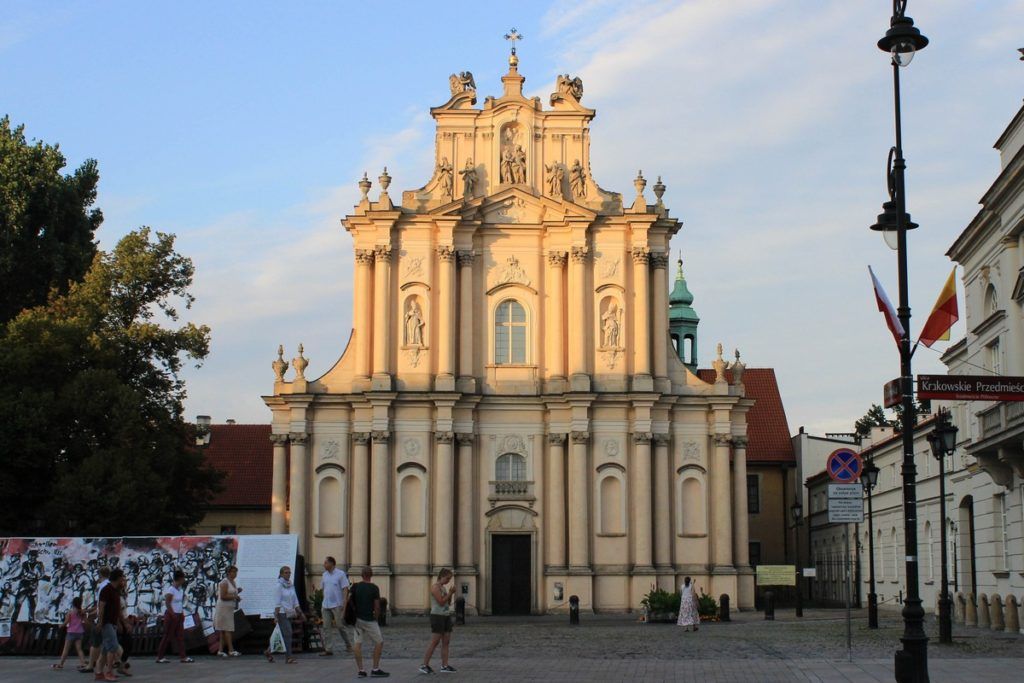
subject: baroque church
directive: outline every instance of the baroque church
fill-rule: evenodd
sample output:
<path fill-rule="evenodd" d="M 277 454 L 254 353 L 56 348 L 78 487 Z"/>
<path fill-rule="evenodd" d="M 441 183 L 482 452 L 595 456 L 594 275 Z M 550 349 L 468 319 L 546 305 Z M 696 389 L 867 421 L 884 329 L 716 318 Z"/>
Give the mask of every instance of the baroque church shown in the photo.
<path fill-rule="evenodd" d="M 441 567 L 450 567 L 469 611 L 484 614 L 539 614 L 567 610 L 570 596 L 578 596 L 582 610 L 635 611 L 653 584 L 671 591 L 687 576 L 712 595 L 729 594 L 735 607 L 754 607 L 754 577 L 748 556 L 747 415 L 755 401 L 744 396 L 743 363 L 723 361 L 720 344 L 711 377 L 696 375 L 697 318 L 680 272 L 669 303 L 669 243 L 682 226 L 661 202 L 665 187 L 658 178 L 649 204 L 643 173 L 636 175 L 632 199 L 600 187 L 590 173 L 590 123 L 596 112 L 584 106 L 582 80 L 559 75 L 549 102 L 525 97 L 514 47 L 500 96 L 479 100 L 471 73 L 452 74 L 448 101 L 430 111 L 436 123 L 435 166 L 427 183 L 392 200 L 387 169 L 379 176 L 377 197 L 364 173 L 361 200 L 341 222 L 355 242 L 354 329 L 337 363 L 320 378 L 306 378 L 302 347 L 290 366 L 279 349 L 273 395 L 263 397 L 272 414 L 273 469 L 271 531 L 295 534 L 311 568 L 329 554 L 354 572 L 368 564 L 394 611 L 423 612 L 428 606 L 428 585 Z"/>

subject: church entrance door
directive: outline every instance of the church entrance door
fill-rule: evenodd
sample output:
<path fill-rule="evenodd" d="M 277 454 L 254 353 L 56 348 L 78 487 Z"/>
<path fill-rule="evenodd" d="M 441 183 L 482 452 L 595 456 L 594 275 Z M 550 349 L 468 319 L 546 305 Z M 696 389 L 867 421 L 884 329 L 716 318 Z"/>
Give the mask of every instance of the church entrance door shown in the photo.
<path fill-rule="evenodd" d="M 531 536 L 522 534 L 493 534 L 491 538 L 491 602 L 493 615 L 530 615 L 531 599 Z"/>

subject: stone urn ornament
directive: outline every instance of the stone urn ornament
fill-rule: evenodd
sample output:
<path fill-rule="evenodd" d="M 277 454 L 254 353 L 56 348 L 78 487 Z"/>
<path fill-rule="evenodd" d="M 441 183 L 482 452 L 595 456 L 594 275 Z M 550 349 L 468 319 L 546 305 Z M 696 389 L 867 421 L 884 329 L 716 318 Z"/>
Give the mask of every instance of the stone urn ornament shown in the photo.
<path fill-rule="evenodd" d="M 288 362 L 283 359 L 283 345 L 279 345 L 278 352 L 278 357 L 272 364 L 272 368 L 275 374 L 275 381 L 280 382 L 284 382 L 284 374 L 287 370 L 289 366 Z"/>
<path fill-rule="evenodd" d="M 723 351 L 722 343 L 718 343 L 716 348 L 717 354 L 716 359 L 711 363 L 716 375 L 714 383 L 725 383 L 725 373 L 728 363 L 724 360 L 722 355 Z"/>
<path fill-rule="evenodd" d="M 298 356 L 292 359 L 292 365 L 296 373 L 295 379 L 303 381 L 305 380 L 304 371 L 308 365 L 308 360 L 303 355 L 304 350 L 303 345 L 300 343 L 298 347 Z"/>

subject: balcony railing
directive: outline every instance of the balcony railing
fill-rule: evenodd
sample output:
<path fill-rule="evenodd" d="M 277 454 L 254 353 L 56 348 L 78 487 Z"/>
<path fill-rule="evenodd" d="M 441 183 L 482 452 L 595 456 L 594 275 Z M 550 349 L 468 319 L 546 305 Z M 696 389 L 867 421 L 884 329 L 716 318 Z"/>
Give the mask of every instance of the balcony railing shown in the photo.
<path fill-rule="evenodd" d="M 490 481 L 490 494 L 488 499 L 491 503 L 492 507 L 499 501 L 519 501 L 528 502 L 531 508 L 535 500 L 534 491 L 534 482 L 522 480 L 509 480 L 505 481 Z"/>
<path fill-rule="evenodd" d="M 982 439 L 987 438 L 994 435 L 1003 430 L 1024 420 L 1024 402 L 1013 401 L 998 404 L 979 414 L 979 422 Z"/>

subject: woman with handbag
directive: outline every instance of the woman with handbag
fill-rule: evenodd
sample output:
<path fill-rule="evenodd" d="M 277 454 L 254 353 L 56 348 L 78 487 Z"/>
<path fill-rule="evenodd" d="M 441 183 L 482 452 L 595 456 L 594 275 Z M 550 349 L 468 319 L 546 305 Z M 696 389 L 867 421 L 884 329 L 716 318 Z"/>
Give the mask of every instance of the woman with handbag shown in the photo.
<path fill-rule="evenodd" d="M 240 592 L 243 590 L 234 583 L 238 573 L 237 567 L 232 565 L 227 568 L 225 577 L 218 586 L 217 593 L 217 600 L 214 617 L 214 628 L 220 633 L 220 646 L 217 653 L 218 657 L 237 657 L 241 654 L 233 648 L 234 615 L 240 600 Z"/>
<path fill-rule="evenodd" d="M 279 572 L 275 613 L 278 628 L 284 641 L 286 657 L 286 663 L 293 664 L 297 661 L 292 655 L 292 627 L 291 620 L 294 616 L 299 622 L 303 622 L 305 618 L 300 608 L 296 592 L 291 579 L 291 569 L 287 566 L 282 566 Z M 264 653 L 269 663 L 274 661 L 273 654 L 269 648 Z"/>

